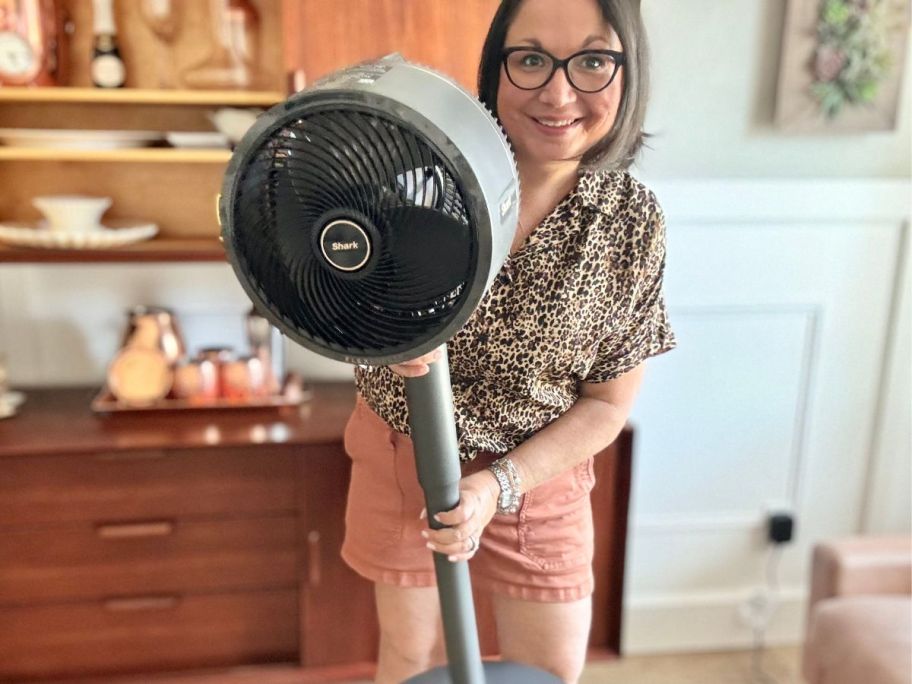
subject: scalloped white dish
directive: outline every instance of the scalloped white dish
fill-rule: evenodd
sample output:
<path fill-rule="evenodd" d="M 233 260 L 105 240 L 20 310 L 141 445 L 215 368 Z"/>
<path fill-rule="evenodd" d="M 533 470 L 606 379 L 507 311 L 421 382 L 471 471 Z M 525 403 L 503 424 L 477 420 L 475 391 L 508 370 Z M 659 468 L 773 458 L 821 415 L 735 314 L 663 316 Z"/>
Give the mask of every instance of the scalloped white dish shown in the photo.
<path fill-rule="evenodd" d="M 145 147 L 153 143 L 160 142 L 165 138 L 161 132 L 145 131 L 38 129 L 0 128 L 0 143 L 8 146 L 40 148 L 89 149 L 115 149 Z"/>
<path fill-rule="evenodd" d="M 118 247 L 152 238 L 158 233 L 158 226 L 152 223 L 137 221 L 120 221 L 108 226 L 102 226 L 97 230 L 77 232 L 50 230 L 45 227 L 19 223 L 0 223 L 0 241 L 16 246 L 58 249 L 100 249 Z"/>
<path fill-rule="evenodd" d="M 227 136 L 219 132 L 188 132 L 172 131 L 166 133 L 165 138 L 170 145 L 176 148 L 207 149 L 221 149 L 228 148 L 230 142 Z"/>

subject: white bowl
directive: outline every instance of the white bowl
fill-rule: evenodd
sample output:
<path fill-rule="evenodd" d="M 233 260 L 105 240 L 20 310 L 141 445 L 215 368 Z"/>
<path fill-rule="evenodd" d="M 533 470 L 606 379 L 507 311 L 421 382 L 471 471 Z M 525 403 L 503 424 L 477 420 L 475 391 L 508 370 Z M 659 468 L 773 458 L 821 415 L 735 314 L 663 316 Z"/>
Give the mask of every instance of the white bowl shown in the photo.
<path fill-rule="evenodd" d="M 32 203 L 47 219 L 49 229 L 53 231 L 70 232 L 81 232 L 94 231 L 104 229 L 99 220 L 112 203 L 112 199 L 108 197 L 96 197 L 77 195 L 57 195 L 55 196 L 42 196 L 33 198 Z"/>
<path fill-rule="evenodd" d="M 216 110 L 208 115 L 217 130 L 226 136 L 232 143 L 237 144 L 248 130 L 254 123 L 263 110 L 257 109 L 226 108 Z"/>

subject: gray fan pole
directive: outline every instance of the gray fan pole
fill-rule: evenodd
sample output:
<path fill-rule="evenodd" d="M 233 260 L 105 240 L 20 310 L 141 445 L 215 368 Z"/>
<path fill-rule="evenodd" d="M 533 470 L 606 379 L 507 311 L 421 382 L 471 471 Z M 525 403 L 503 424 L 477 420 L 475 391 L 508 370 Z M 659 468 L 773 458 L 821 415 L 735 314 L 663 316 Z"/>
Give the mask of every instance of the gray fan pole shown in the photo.
<path fill-rule="evenodd" d="M 430 372 L 417 378 L 406 378 L 405 383 L 410 425 L 419 480 L 425 495 L 429 523 L 436 529 L 446 527 L 433 519 L 434 514 L 454 508 L 458 504 L 461 472 L 454 418 L 454 409 L 447 354 L 445 345 L 441 359 L 429 365 Z M 450 562 L 444 554 L 434 553 L 434 559 L 450 675 L 455 684 L 484 684 L 485 680 L 480 651 L 469 572 L 467 562 Z"/>

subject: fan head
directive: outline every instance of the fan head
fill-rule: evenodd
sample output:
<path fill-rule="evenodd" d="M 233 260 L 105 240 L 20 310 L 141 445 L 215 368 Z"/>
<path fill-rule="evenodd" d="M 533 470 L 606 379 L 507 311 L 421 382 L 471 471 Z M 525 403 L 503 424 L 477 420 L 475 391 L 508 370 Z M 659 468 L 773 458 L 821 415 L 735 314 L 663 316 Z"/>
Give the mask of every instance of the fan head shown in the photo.
<path fill-rule="evenodd" d="M 288 337 L 323 356 L 354 363 L 383 366 L 423 355 L 446 341 L 462 327 L 507 256 L 515 228 L 518 205 L 518 184 L 511 151 L 497 123 L 476 99 L 442 75 L 393 57 L 336 73 L 264 113 L 238 145 L 225 176 L 219 207 L 223 243 L 236 274 L 257 308 Z"/>

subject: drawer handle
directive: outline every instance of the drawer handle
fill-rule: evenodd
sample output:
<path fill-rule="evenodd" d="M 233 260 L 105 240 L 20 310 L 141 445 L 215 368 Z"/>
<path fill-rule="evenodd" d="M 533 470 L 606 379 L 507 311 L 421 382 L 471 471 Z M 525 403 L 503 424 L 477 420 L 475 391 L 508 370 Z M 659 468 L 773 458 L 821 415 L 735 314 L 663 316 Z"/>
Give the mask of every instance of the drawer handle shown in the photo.
<path fill-rule="evenodd" d="M 156 460 L 164 458 L 167 456 L 166 452 L 159 450 L 137 450 L 135 451 L 112 452 L 104 453 L 98 453 L 94 455 L 94 460 L 98 461 L 115 462 L 128 462 L 137 461 Z"/>
<path fill-rule="evenodd" d="M 308 582 L 311 587 L 316 587 L 320 585 L 321 581 L 321 557 L 320 553 L 321 547 L 321 536 L 319 531 L 312 530 L 307 534 L 308 552 Z"/>
<path fill-rule="evenodd" d="M 171 595 L 169 596 L 149 596 L 125 598 L 115 598 L 103 600 L 103 606 L 105 610 L 116 612 L 120 612 L 150 610 L 162 610 L 175 608 L 179 602 L 179 597 Z"/>
<path fill-rule="evenodd" d="M 155 521 L 157 522 L 113 524 L 104 524 L 96 527 L 96 532 L 99 537 L 105 539 L 125 539 L 159 537 L 167 536 L 173 533 L 175 525 L 170 521 Z"/>

